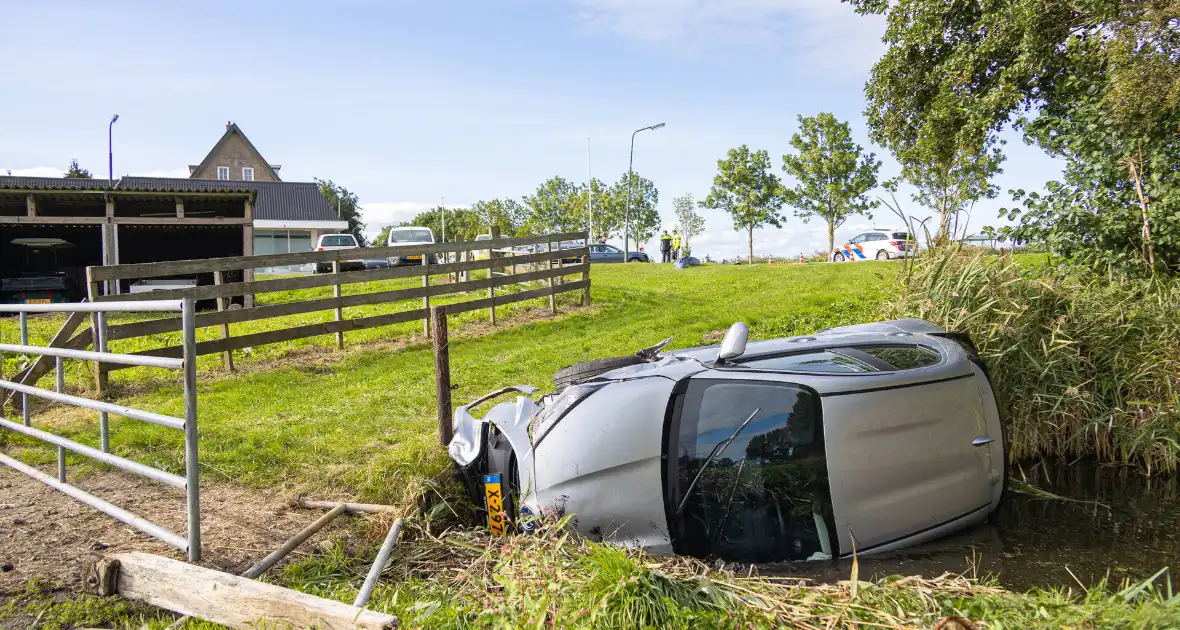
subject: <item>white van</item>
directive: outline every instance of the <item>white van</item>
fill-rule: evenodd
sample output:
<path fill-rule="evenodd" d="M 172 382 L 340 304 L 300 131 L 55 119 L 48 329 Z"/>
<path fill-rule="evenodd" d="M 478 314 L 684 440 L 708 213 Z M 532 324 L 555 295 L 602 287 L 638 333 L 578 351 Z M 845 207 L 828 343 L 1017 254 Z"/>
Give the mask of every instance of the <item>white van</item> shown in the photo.
<path fill-rule="evenodd" d="M 408 227 L 395 227 L 390 229 L 386 246 L 430 245 L 436 243 L 432 230 L 426 227 L 406 226 Z M 389 258 L 390 264 L 394 266 L 423 263 L 421 255 L 409 255 L 407 256 L 394 256 Z M 437 264 L 437 258 L 436 254 L 430 254 L 429 264 Z"/>

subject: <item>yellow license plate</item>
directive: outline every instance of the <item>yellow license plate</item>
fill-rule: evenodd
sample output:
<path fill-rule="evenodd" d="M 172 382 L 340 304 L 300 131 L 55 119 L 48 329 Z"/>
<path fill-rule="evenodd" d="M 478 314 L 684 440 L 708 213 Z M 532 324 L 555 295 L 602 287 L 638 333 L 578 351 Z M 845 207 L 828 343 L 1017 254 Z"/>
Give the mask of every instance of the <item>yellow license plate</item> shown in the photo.
<path fill-rule="evenodd" d="M 406 257 L 410 260 L 421 260 L 422 257 L 418 255 L 413 255 Z"/>
<path fill-rule="evenodd" d="M 47 304 L 51 303 L 51 299 L 38 298 L 33 299 L 26 299 L 25 302 L 27 304 Z"/>
<path fill-rule="evenodd" d="M 485 475 L 484 480 L 486 504 L 488 515 L 488 528 L 494 535 L 504 535 L 506 531 L 506 522 L 503 505 L 503 498 L 500 480 L 500 475 Z"/>

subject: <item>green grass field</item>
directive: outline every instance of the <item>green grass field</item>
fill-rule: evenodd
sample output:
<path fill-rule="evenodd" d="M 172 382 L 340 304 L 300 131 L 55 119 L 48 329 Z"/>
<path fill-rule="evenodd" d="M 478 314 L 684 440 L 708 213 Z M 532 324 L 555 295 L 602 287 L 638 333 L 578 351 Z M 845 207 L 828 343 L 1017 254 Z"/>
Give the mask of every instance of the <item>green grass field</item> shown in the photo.
<path fill-rule="evenodd" d="M 378 588 L 369 607 L 397 614 L 408 627 L 546 627 L 803 628 L 931 627 L 949 615 L 988 620 L 987 628 L 1169 627 L 1180 598 L 1139 584 L 1120 592 L 1102 585 L 1082 594 L 1048 590 L 1017 594 L 968 578 L 858 580 L 808 587 L 716 570 L 688 559 L 655 559 L 635 551 L 590 543 L 555 528 L 542 535 L 499 539 L 459 526 L 436 501 L 428 513 L 413 517 L 391 572 Z M 348 350 L 338 351 L 331 336 L 238 353 L 239 373 L 226 374 L 212 356 L 200 362 L 199 407 L 203 480 L 401 505 L 411 515 L 418 500 L 450 462 L 437 441 L 432 354 L 419 322 L 349 334 Z M 901 265 L 872 262 L 854 265 L 708 266 L 679 272 L 664 264 L 594 267 L 592 307 L 575 307 L 575 295 L 561 296 L 559 317 L 550 317 L 543 299 L 498 311 L 501 323 L 490 327 L 484 313 L 467 313 L 451 322 L 451 359 L 454 399 L 460 403 L 507 384 L 529 384 L 550 390 L 554 370 L 577 361 L 627 353 L 674 335 L 673 349 L 709 344 L 734 321 L 747 321 L 755 339 L 809 333 L 824 327 L 878 319 Z M 40 620 L 43 627 L 99 626 L 164 628 L 174 616 L 116 599 L 76 596 L 50 604 L 45 582 L 32 581 L 0 610 L 0 617 L 53 611 Z M 337 546 L 272 573 L 267 579 L 342 602 L 354 598 L 373 551 Z M 112 417 L 112 451 L 177 473 L 182 470 L 181 439 L 174 431 Z M 137 369 L 114 374 L 118 402 L 172 414 L 181 413 L 177 378 Z M 98 444 L 95 413 L 50 407 L 33 422 L 87 444 Z M 54 453 L 18 437 L 0 435 L 5 450 L 49 470 Z M 52 317 L 34 321 L 34 341 L 45 341 L 57 325 Z M 70 371 L 71 387 L 85 388 L 90 380 L 84 365 Z M 330 313 L 264 324 L 269 327 L 330 318 Z M 0 321 L 0 335 L 13 340 L 16 321 Z M 350 293 L 388 289 L 388 282 L 350 289 Z M 133 350 L 161 343 L 156 338 L 113 350 Z M 95 469 L 71 458 L 71 475 Z M 258 331 L 245 323 L 234 334 Z M 206 623 L 190 622 L 186 628 L 212 628 Z"/>

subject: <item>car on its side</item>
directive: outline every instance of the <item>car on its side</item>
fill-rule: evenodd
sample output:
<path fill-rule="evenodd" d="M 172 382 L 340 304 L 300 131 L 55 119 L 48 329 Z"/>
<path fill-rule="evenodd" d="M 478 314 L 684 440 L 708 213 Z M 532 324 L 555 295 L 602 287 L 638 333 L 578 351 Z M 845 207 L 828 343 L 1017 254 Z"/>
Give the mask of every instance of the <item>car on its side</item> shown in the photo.
<path fill-rule="evenodd" d="M 885 260 L 900 259 L 909 256 L 915 242 L 912 236 L 906 230 L 875 229 L 855 236 L 842 245 L 838 246 L 831 254 L 831 261 L 836 262 L 873 260 Z"/>
<path fill-rule="evenodd" d="M 386 244 L 391 247 L 398 246 L 431 245 L 435 243 L 435 238 L 431 229 L 426 227 L 407 226 L 390 228 Z M 422 254 L 407 254 L 389 257 L 389 263 L 393 266 L 400 266 L 414 264 L 422 264 Z M 438 260 L 436 254 L 429 254 L 428 264 L 437 264 Z"/>
<path fill-rule="evenodd" d="M 353 234 L 342 233 L 340 234 L 324 234 L 319 236 L 315 250 L 316 252 L 350 249 L 358 249 L 359 245 Z M 339 267 L 341 271 L 350 271 L 361 270 L 365 268 L 363 260 L 358 259 L 354 260 L 340 261 Z M 329 273 L 333 269 L 331 263 L 320 262 L 316 264 L 315 273 Z"/>
<path fill-rule="evenodd" d="M 506 388 L 455 410 L 449 451 L 471 500 L 487 514 L 490 528 L 530 530 L 539 514 L 568 515 L 577 530 L 593 538 L 670 553 L 745 562 L 819 560 L 888 551 L 924 542 L 986 520 L 999 506 L 1005 488 L 1007 452 L 1000 415 L 988 374 L 970 339 L 921 320 L 900 320 L 828 329 L 814 335 L 746 343 L 747 329 L 741 322 L 732 326 L 721 346 L 660 353 L 663 343 L 630 356 L 601 359 L 567 367 L 556 374 L 559 391 L 533 402 L 531 387 Z M 510 390 L 526 394 L 495 406 L 479 419 L 471 413 L 476 405 Z"/>
<path fill-rule="evenodd" d="M 589 246 L 590 258 L 590 263 L 620 263 L 625 262 L 625 259 L 630 262 L 650 262 L 650 259 L 646 253 L 642 252 L 631 251 L 625 256 L 623 250 L 613 245 L 602 243 L 594 243 Z"/>

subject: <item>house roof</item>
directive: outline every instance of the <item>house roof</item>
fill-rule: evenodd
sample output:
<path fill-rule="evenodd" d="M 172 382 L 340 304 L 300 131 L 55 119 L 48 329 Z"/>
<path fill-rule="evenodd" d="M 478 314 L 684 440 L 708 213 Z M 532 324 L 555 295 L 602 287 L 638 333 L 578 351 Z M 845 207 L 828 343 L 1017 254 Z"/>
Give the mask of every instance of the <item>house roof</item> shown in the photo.
<path fill-rule="evenodd" d="M 267 162 L 261 154 L 236 124 L 232 122 L 228 122 L 226 126 L 226 130 L 222 137 L 215 144 L 200 164 L 195 166 L 190 165 L 190 174 L 194 175 L 205 168 L 216 153 L 220 146 L 228 140 L 230 136 L 236 134 L 244 141 L 247 146 L 257 157 L 259 161 L 263 166 L 276 181 L 282 181 L 277 173 L 277 169 Z"/>
<path fill-rule="evenodd" d="M 210 192 L 245 193 L 254 195 L 254 218 L 264 220 L 305 221 L 331 221 L 338 220 L 336 211 L 319 191 L 318 184 L 305 182 L 258 182 L 126 176 L 115 181 L 113 187 L 107 179 L 80 179 L 0 176 L 0 190 L 43 191 L 63 191 L 78 190 L 120 192 L 156 192 L 165 193 Z"/>

